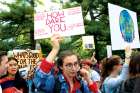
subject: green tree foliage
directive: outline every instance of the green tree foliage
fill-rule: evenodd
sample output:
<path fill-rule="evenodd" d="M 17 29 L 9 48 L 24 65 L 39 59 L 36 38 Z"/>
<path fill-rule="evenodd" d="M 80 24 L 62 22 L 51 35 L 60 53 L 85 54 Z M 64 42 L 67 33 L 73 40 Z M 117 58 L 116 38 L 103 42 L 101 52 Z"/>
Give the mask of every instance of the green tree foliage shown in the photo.
<path fill-rule="evenodd" d="M 94 35 L 96 51 L 96 57 L 97 59 L 101 59 L 106 56 L 106 45 L 111 44 L 110 35 L 109 25 L 108 10 L 108 2 L 114 4 L 127 8 L 133 11 L 137 12 L 138 20 L 138 25 L 140 28 L 140 1 L 138 0 L 71 0 L 71 2 L 76 2 L 82 6 L 83 12 L 83 18 L 84 18 L 86 34 L 89 35 Z M 113 54 L 118 54 L 122 56 L 123 56 L 123 51 L 114 51 Z M 88 14 L 89 13 L 91 20 L 87 20 L 86 17 Z"/>
<path fill-rule="evenodd" d="M 82 9 L 83 15 L 85 27 L 86 33 L 85 35 L 93 35 L 95 40 L 95 50 L 83 50 L 82 46 L 82 42 L 81 37 L 82 35 L 77 36 L 73 36 L 71 42 L 63 43 L 62 44 L 61 50 L 70 49 L 72 49 L 79 54 L 82 58 L 86 58 L 91 57 L 92 53 L 92 52 L 96 51 L 96 58 L 99 60 L 103 59 L 102 58 L 107 56 L 106 49 L 106 45 L 111 45 L 110 32 L 109 24 L 108 11 L 108 2 L 125 7 L 136 12 L 137 12 L 138 18 L 138 25 L 140 22 L 139 15 L 140 17 L 139 9 L 140 11 L 139 5 L 139 1 L 125 0 L 71 0 L 71 2 L 66 2 L 68 3 L 63 4 L 63 8 L 68 8 L 81 5 Z M 114 51 L 113 54 L 117 54 L 123 57 L 124 55 L 124 51 Z M 90 19 L 92 20 L 87 19 L 87 16 L 90 15 Z"/>
<path fill-rule="evenodd" d="M 62 42 L 61 50 L 70 49 L 72 49 L 79 54 L 82 58 L 91 57 L 93 51 L 96 51 L 96 58 L 99 60 L 106 56 L 106 45 L 110 45 L 111 44 L 110 35 L 109 23 L 108 10 L 108 2 L 114 4 L 127 8 L 133 11 L 137 12 L 138 24 L 139 28 L 140 26 L 140 1 L 138 0 L 70 0 L 70 2 L 64 3 L 60 0 L 52 0 L 52 1 L 63 4 L 63 8 L 68 8 L 81 5 L 80 6 L 82 7 L 83 16 L 85 27 L 86 34 L 84 35 L 93 35 L 95 40 L 95 50 L 83 50 L 82 46 L 82 42 L 81 35 L 76 36 L 72 36 L 70 41 L 68 42 Z M 9 7 L 9 11 L 0 11 L 0 44 L 1 42 L 0 50 L 7 50 L 15 48 L 13 47 L 18 47 L 23 46 L 23 48 L 34 48 L 35 43 L 34 38 L 33 30 L 34 28 L 33 21 L 34 7 L 37 3 L 42 4 L 39 0 L 15 0 L 16 2 L 10 4 L 5 2 L 0 2 L 8 6 Z M 41 44 L 42 49 L 45 54 L 49 52 L 51 48 L 50 42 L 49 39 L 44 39 L 42 40 L 38 40 Z M 123 56 L 123 51 L 114 51 L 113 54 L 118 54 Z"/>
<path fill-rule="evenodd" d="M 7 47 L 8 49 L 6 50 L 12 49 L 18 45 L 19 47 L 23 45 L 28 43 L 29 45 L 30 43 L 30 48 L 34 48 L 34 44 L 35 44 L 33 36 L 34 36 L 33 31 L 34 31 L 33 18 L 34 8 L 31 2 L 29 2 L 26 0 L 16 0 L 16 1 L 12 3 L 4 2 L 1 1 L 0 3 L 4 4 L 5 5 L 10 9 L 6 11 L 7 10 L 0 11 L 0 39 L 3 41 L 7 39 L 12 39 L 12 40 L 7 42 L 7 44 L 9 46 L 8 44 L 12 44 L 11 43 L 16 44 L 12 46 L 14 47 Z M 29 0 L 31 1 L 33 0 Z M 25 46 L 24 48 L 26 48 Z"/>

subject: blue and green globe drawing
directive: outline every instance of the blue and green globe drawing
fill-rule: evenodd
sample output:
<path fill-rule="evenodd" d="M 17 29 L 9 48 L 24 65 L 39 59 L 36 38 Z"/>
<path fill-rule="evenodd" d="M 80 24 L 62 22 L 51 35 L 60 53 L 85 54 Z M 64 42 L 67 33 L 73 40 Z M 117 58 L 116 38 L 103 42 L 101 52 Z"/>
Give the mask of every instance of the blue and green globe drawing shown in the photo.
<path fill-rule="evenodd" d="M 134 33 L 134 24 L 132 18 L 128 12 L 127 10 L 122 10 L 120 13 L 119 23 L 120 27 L 120 32 L 121 30 L 122 37 L 124 40 L 124 41 L 129 43 L 133 42 L 134 38 L 135 38 Z"/>

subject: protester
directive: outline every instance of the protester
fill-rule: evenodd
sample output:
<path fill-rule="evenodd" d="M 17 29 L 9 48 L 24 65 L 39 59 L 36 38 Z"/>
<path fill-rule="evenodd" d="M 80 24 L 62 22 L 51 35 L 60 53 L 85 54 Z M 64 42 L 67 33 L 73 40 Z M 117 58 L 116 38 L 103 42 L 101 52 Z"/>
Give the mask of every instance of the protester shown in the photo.
<path fill-rule="evenodd" d="M 9 58 L 8 59 L 8 63 L 7 74 L 3 76 L 0 78 L 0 82 L 2 89 L 2 93 L 28 93 L 28 88 L 25 80 L 22 78 L 21 77 L 19 74 L 18 67 L 18 62 L 15 58 L 11 57 Z"/>
<path fill-rule="evenodd" d="M 6 75 L 7 68 L 8 64 L 7 66 L 8 59 L 7 54 L 6 52 L 0 52 L 0 77 L 4 75 L 5 73 Z M 2 93 L 1 83 L 0 86 L 0 93 Z"/>
<path fill-rule="evenodd" d="M 90 59 L 83 59 L 81 62 L 81 64 L 82 68 L 86 69 L 89 73 L 89 75 L 92 81 L 96 82 L 98 86 L 98 92 L 100 87 L 100 80 L 101 82 L 100 77 L 100 76 L 98 72 L 97 72 L 93 69 L 92 68 L 93 63 L 92 62 Z"/>
<path fill-rule="evenodd" d="M 123 84 L 121 88 L 121 92 L 119 93 L 140 93 L 140 87 L 139 89 L 140 81 L 140 54 L 139 54 L 132 56 L 130 61 L 129 68 L 129 77 Z"/>
<path fill-rule="evenodd" d="M 98 84 L 98 87 L 100 87 L 100 75 L 97 73 L 99 72 L 97 72 L 91 68 L 93 64 L 90 59 L 83 59 L 81 62 L 82 68 L 85 68 L 89 73 L 90 78 Z"/>
<path fill-rule="evenodd" d="M 0 77 L 6 74 L 7 70 L 7 66 L 9 66 L 7 64 L 8 60 L 7 53 L 5 52 L 1 52 L 0 55 Z"/>
<path fill-rule="evenodd" d="M 53 61 L 57 54 L 59 50 L 60 46 L 59 47 L 61 39 L 59 36 L 60 35 L 55 35 L 51 38 L 52 42 L 52 47 L 53 47 L 51 51 L 45 60 L 43 60 L 40 66 L 36 71 L 34 78 L 34 84 L 38 91 L 44 91 L 44 93 L 82 93 L 97 93 L 97 84 L 91 80 L 88 74 L 88 71 L 84 70 L 86 69 L 82 69 L 81 68 L 80 73 L 87 82 L 87 84 L 82 80 L 78 80 L 76 77 L 80 67 L 79 64 L 79 60 L 78 56 L 74 53 L 70 51 L 65 51 L 60 53 L 60 55 L 58 59 L 58 65 L 61 71 L 62 72 L 55 76 L 52 72 L 53 65 Z M 39 93 L 43 93 L 41 92 L 36 92 Z"/>
<path fill-rule="evenodd" d="M 104 59 L 104 61 L 102 65 L 102 72 L 103 82 L 102 87 L 101 89 L 102 93 L 119 93 L 121 84 L 122 84 L 123 80 L 125 80 L 128 76 L 128 70 L 130 59 L 131 54 L 131 50 L 128 46 L 125 51 L 126 57 L 124 65 L 123 65 L 121 74 L 119 75 L 121 68 L 121 63 L 122 59 L 118 56 L 115 56 L 115 55 L 109 58 Z"/>

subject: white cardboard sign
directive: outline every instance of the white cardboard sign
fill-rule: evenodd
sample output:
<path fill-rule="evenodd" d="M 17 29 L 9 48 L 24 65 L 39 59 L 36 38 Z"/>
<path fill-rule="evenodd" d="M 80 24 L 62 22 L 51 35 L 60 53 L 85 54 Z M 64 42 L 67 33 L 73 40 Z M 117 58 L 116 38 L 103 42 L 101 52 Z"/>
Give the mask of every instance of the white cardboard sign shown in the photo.
<path fill-rule="evenodd" d="M 112 50 L 121 50 L 125 49 L 126 46 L 130 46 L 132 48 L 140 48 L 139 36 L 138 31 L 137 18 L 136 13 L 125 8 L 119 7 L 121 6 L 114 5 L 109 3 L 108 5 L 109 11 L 109 18 L 110 24 L 111 36 Z"/>
<path fill-rule="evenodd" d="M 108 45 L 106 46 L 107 50 L 107 56 L 108 58 L 112 56 L 112 50 L 111 45 Z"/>
<path fill-rule="evenodd" d="M 83 49 L 95 49 L 94 38 L 93 36 L 82 36 L 83 45 Z"/>
<path fill-rule="evenodd" d="M 84 34 L 85 32 L 83 21 L 82 12 L 81 7 L 73 7 L 75 8 L 70 8 L 66 9 L 53 11 L 47 12 L 39 12 L 34 15 L 34 35 L 35 39 L 39 39 L 48 38 L 52 36 L 52 35 L 57 33 L 61 35 L 62 36 L 70 36 L 75 35 Z"/>

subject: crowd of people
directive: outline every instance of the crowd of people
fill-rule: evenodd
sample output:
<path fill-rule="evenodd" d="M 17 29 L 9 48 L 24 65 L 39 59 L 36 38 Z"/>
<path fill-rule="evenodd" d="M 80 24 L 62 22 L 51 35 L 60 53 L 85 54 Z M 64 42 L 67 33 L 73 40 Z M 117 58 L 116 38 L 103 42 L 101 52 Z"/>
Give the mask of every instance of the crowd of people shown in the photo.
<path fill-rule="evenodd" d="M 18 63 L 17 59 L 10 57 L 8 58 L 6 53 L 1 51 L 0 56 L 0 93 L 140 93 L 139 84 L 140 86 L 140 54 L 138 54 L 132 55 L 132 51 L 130 47 L 126 47 L 125 52 L 125 60 L 126 61 L 122 62 L 123 61 L 120 56 L 116 55 L 114 55 L 109 58 L 105 58 L 101 61 L 100 66 L 99 66 L 97 61 L 94 56 L 94 54 L 92 58 L 82 59 L 74 52 L 72 50 L 68 50 L 60 51 L 60 47 L 62 39 L 58 34 L 56 34 L 51 37 L 51 41 L 52 49 L 51 51 L 46 58 L 42 59 L 35 72 L 30 84 L 25 79 L 20 76 L 19 72 Z M 98 66 L 92 66 L 96 64 Z"/>

